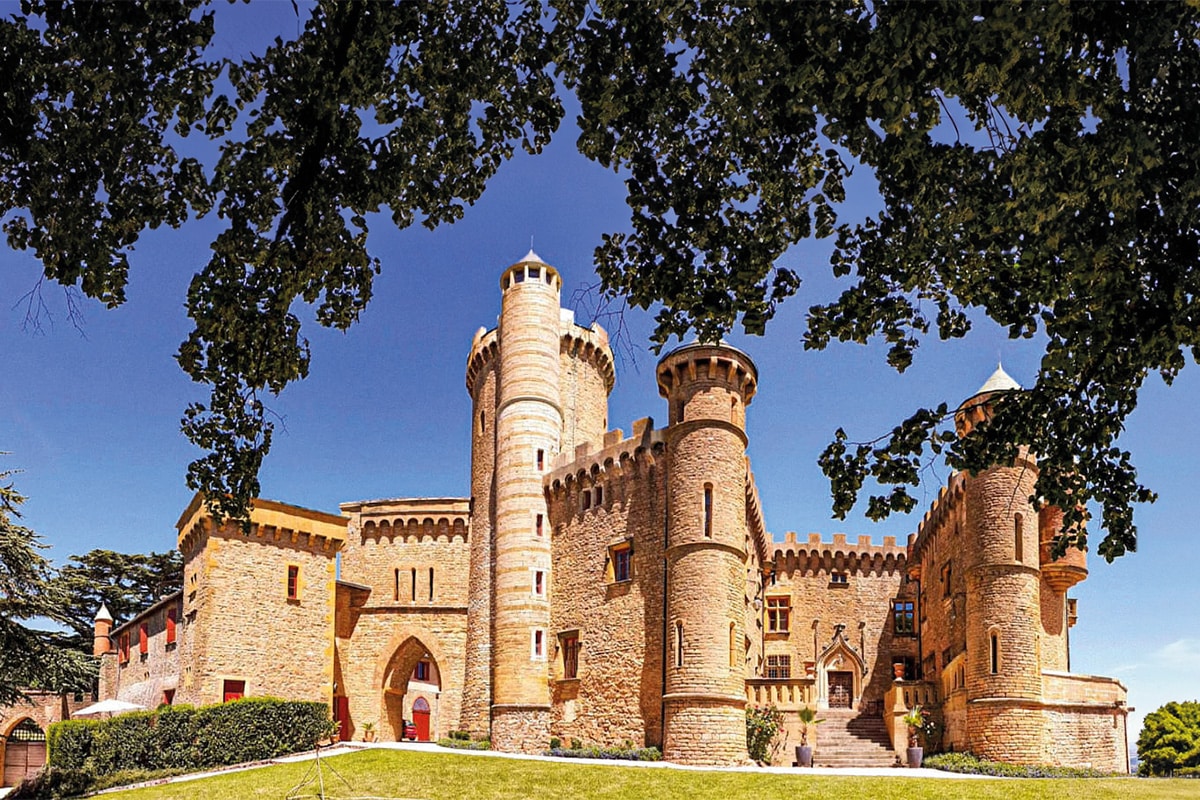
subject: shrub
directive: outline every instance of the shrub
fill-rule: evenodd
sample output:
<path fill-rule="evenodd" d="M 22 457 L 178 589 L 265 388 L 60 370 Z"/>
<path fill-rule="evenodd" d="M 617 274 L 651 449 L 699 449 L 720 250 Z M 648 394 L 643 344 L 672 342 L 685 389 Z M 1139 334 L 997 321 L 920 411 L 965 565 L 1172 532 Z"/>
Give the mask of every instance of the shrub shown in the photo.
<path fill-rule="evenodd" d="M 635 761 L 661 761 L 662 757 L 661 751 L 657 747 L 633 748 L 630 741 L 626 743 L 630 746 L 606 748 L 597 746 L 564 748 L 552 748 L 545 754 L 553 757 Z M 572 740 L 572 744 L 577 744 L 579 740 Z"/>
<path fill-rule="evenodd" d="M 442 738 L 437 743 L 439 746 L 447 748 L 465 750 L 490 750 L 490 740 L 486 739 L 482 739 L 475 741 L 465 740 L 458 738 Z"/>
<path fill-rule="evenodd" d="M 784 717 L 782 712 L 773 706 L 763 707 L 746 707 L 746 726 L 747 748 L 750 758 L 760 764 L 769 762 L 773 753 L 773 744 L 781 729 Z"/>
<path fill-rule="evenodd" d="M 470 732 L 465 730 L 449 731 L 449 738 L 454 740 L 465 741 L 470 741 Z"/>
<path fill-rule="evenodd" d="M 571 749 L 576 750 L 582 749 L 583 747 L 581 740 L 572 737 L 571 742 Z"/>
<path fill-rule="evenodd" d="M 1000 777 L 1033 778 L 1089 778 L 1110 777 L 1105 773 L 1094 769 L 1080 768 L 1058 767 L 1047 765 L 1015 765 L 981 759 L 969 753 L 943 753 L 924 758 L 921 766 L 957 773 L 986 775 Z"/>
<path fill-rule="evenodd" d="M 24 798 L 63 798 L 81 795 L 92 790 L 95 778 L 94 773 L 84 768 L 65 768 L 46 766 L 37 774 L 18 785 L 7 797 L 15 799 Z"/>
<path fill-rule="evenodd" d="M 551 737 L 549 741 L 549 746 L 551 750 L 557 749 L 561 749 L 561 739 L 558 737 Z"/>
<path fill-rule="evenodd" d="M 70 720 L 51 725 L 47 732 L 48 762 L 66 770 L 82 769 L 91 755 L 94 730 L 101 723 L 90 720 Z"/>

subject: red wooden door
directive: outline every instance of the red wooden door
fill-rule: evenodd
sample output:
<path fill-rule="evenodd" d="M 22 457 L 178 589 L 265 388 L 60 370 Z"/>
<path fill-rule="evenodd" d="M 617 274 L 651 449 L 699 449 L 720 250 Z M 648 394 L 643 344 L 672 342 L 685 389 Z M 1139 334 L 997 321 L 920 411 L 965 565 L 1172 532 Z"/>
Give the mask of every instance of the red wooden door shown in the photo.
<path fill-rule="evenodd" d="M 335 722 L 339 723 L 339 741 L 349 741 L 351 738 L 349 704 L 349 699 L 345 696 L 334 696 L 334 718 Z"/>
<path fill-rule="evenodd" d="M 428 702 L 422 697 L 418 697 L 413 704 L 413 718 L 414 724 L 417 730 L 417 741 L 430 741 L 430 710 Z"/>

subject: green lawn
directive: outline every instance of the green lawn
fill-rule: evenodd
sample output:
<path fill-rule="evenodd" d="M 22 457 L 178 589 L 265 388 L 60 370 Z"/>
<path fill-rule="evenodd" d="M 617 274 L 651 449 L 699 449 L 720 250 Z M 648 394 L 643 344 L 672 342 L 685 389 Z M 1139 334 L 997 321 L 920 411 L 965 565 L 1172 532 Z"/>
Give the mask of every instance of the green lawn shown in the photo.
<path fill-rule="evenodd" d="M 570 800 L 599 800 L 611 798 L 660 799 L 720 798 L 724 800 L 757 800 L 837 797 L 841 800 L 912 800 L 946 798 L 1013 800 L 1036 798 L 1138 800 L 1149 798 L 1193 800 L 1200 794 L 1200 781 L 1119 779 L 1061 780 L 952 780 L 902 778 L 831 777 L 698 771 L 530 761 L 405 751 L 371 750 L 326 759 L 324 763 L 336 769 L 350 784 L 347 789 L 327 768 L 324 772 L 327 797 L 388 797 L 433 800 L 485 800 L 489 798 L 566 798 Z M 247 797 L 280 800 L 311 770 L 311 762 L 303 762 L 106 795 L 115 800 L 165 800 L 203 797 L 207 800 L 242 800 Z"/>

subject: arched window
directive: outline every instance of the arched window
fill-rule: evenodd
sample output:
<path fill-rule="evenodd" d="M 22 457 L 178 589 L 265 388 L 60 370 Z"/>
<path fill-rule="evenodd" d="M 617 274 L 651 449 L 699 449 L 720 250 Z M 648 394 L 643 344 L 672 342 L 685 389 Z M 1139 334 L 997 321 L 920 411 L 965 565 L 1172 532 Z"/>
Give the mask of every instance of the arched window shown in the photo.
<path fill-rule="evenodd" d="M 712 484 L 704 484 L 703 501 L 704 527 L 704 534 L 706 538 L 712 538 L 713 532 L 713 488 Z"/>
<path fill-rule="evenodd" d="M 1019 562 L 1023 562 L 1023 519 L 1021 514 L 1016 514 L 1014 520 L 1014 548 L 1015 560 Z"/>
<path fill-rule="evenodd" d="M 681 621 L 676 621 L 675 626 L 675 667 L 682 667 L 684 654 L 683 625 Z"/>

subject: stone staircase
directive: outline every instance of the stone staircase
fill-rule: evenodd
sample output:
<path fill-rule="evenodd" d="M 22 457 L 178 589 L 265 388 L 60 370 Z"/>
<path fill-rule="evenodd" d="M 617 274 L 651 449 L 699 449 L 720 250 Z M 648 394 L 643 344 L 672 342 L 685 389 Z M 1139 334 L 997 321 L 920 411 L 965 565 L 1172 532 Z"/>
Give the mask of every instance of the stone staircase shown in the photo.
<path fill-rule="evenodd" d="M 814 765 L 825 767 L 890 767 L 895 765 L 896 759 L 883 719 L 877 715 L 866 715 L 854 710 L 833 709 L 820 712 L 820 716 L 824 721 L 817 729 L 817 739 L 813 757 Z"/>

